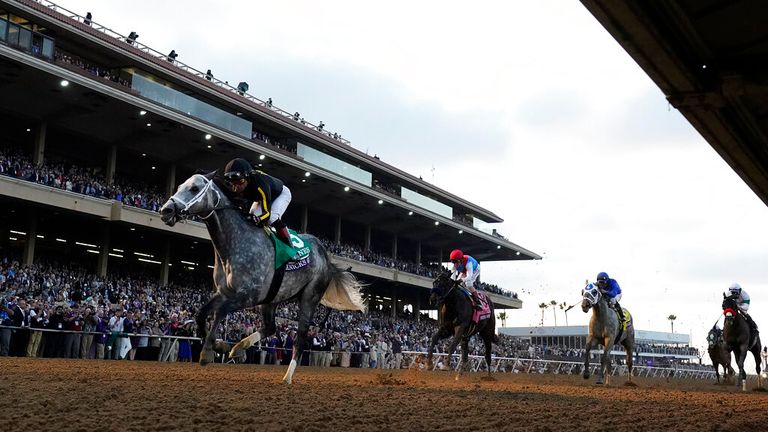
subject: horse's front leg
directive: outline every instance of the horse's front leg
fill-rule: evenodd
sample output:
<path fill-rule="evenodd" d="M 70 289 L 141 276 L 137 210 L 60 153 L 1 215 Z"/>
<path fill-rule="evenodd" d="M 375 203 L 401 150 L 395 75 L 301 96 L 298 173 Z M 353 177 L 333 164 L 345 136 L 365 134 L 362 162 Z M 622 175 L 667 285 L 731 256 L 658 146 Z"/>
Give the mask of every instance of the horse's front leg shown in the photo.
<path fill-rule="evenodd" d="M 747 350 L 745 349 L 740 349 L 734 352 L 738 354 L 736 354 L 737 364 L 739 372 L 739 376 L 740 380 L 736 382 L 737 387 L 741 383 L 742 391 L 746 391 L 746 379 L 747 375 L 744 367 L 744 363 L 746 358 Z"/>
<path fill-rule="evenodd" d="M 199 311 L 196 316 L 196 320 L 198 336 L 202 338 L 203 345 L 201 349 L 200 358 L 200 363 L 203 367 L 209 363 L 213 362 L 214 358 L 213 343 L 214 345 L 218 322 L 216 317 L 221 315 L 217 312 L 225 300 L 219 293 L 215 293 L 209 300 Z M 209 314 L 214 311 L 214 319 L 210 331 L 207 330 L 207 321 Z"/>
<path fill-rule="evenodd" d="M 449 347 L 447 351 L 447 358 L 448 366 L 450 366 L 450 362 L 453 354 L 455 352 L 456 348 L 461 340 L 464 333 L 467 327 L 459 325 L 454 328 L 453 338 Z"/>
<path fill-rule="evenodd" d="M 440 340 L 450 335 L 450 334 L 445 327 L 441 327 L 435 333 L 432 337 L 428 348 L 427 359 L 427 369 L 433 369 L 433 364 L 432 359 L 434 352 L 434 348 L 439 341 Z"/>
<path fill-rule="evenodd" d="M 591 334 L 589 334 L 586 339 L 585 350 L 585 355 L 584 366 L 583 375 L 582 373 L 584 379 L 589 379 L 590 375 L 590 366 L 589 366 L 591 351 L 593 344 L 593 338 Z"/>
<path fill-rule="evenodd" d="M 465 337 L 461 341 L 462 353 L 461 360 L 461 364 L 458 368 L 455 376 L 455 380 L 459 380 L 460 376 L 464 370 L 468 368 L 468 350 L 469 338 Z"/>
<path fill-rule="evenodd" d="M 601 384 L 605 383 L 607 386 L 611 372 L 611 368 L 610 351 L 612 347 L 612 337 L 606 337 L 603 341 L 603 347 L 604 345 L 603 353 L 601 357 L 601 365 L 599 369 L 596 384 Z"/>

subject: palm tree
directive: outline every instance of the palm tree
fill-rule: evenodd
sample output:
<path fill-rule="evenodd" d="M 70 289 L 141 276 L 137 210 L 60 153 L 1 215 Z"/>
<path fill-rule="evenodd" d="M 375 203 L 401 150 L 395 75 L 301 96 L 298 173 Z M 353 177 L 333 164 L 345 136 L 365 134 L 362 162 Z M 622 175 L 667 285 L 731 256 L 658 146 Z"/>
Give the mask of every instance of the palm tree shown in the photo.
<path fill-rule="evenodd" d="M 670 315 L 666 318 L 669 320 L 670 320 L 671 328 L 672 333 L 674 333 L 674 321 L 675 321 L 677 317 L 674 315 Z"/>
<path fill-rule="evenodd" d="M 556 315 L 556 307 L 557 303 L 555 300 L 551 300 L 550 303 L 551 306 L 553 311 L 554 321 L 554 325 L 557 326 Z"/>
<path fill-rule="evenodd" d="M 502 327 L 505 327 L 505 322 L 507 318 L 507 315 L 505 311 L 498 313 L 498 317 L 502 322 Z"/>
<path fill-rule="evenodd" d="M 539 307 L 541 308 L 542 314 L 541 321 L 540 325 L 543 326 L 544 314 L 545 309 L 548 307 L 548 304 L 544 303 L 540 303 Z"/>
<path fill-rule="evenodd" d="M 564 311 L 566 326 L 570 325 L 568 324 L 567 313 L 570 309 L 565 301 L 564 303 L 559 304 L 559 308 Z"/>

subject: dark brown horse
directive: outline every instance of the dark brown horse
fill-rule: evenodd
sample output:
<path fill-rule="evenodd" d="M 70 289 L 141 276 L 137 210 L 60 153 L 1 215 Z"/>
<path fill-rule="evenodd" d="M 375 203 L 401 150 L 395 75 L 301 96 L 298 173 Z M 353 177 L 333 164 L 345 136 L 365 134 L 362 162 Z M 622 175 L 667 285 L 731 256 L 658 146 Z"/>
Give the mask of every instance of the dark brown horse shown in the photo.
<path fill-rule="evenodd" d="M 439 328 L 432 338 L 428 349 L 427 364 L 430 369 L 432 365 L 432 358 L 435 346 L 439 340 L 453 336 L 448 352 L 448 363 L 459 342 L 462 344 L 462 363 L 454 379 L 458 380 L 463 369 L 468 368 L 469 339 L 477 333 L 483 339 L 485 348 L 485 357 L 489 377 L 491 373 L 491 357 L 492 343 L 498 343 L 498 338 L 495 332 L 495 316 L 492 303 L 489 301 L 491 313 L 489 318 L 476 323 L 472 320 L 474 312 L 472 302 L 458 286 L 459 282 L 450 278 L 450 272 L 443 272 L 434 280 L 430 298 L 430 303 L 438 308 L 439 314 Z"/>
<path fill-rule="evenodd" d="M 716 373 L 717 383 L 720 384 L 719 366 L 722 365 L 723 371 L 724 382 L 727 383 L 729 379 L 735 375 L 735 372 L 731 365 L 731 354 L 726 346 L 722 336 L 722 330 L 715 326 L 710 331 L 707 337 L 708 345 L 708 352 Z"/>
<path fill-rule="evenodd" d="M 761 369 L 761 360 L 760 356 L 761 348 L 761 343 L 759 337 L 752 338 L 749 325 L 745 317 L 740 313 L 735 296 L 724 296 L 724 300 L 722 304 L 723 313 L 725 317 L 724 323 L 723 336 L 727 349 L 734 354 L 739 370 L 739 374 L 742 390 L 746 391 L 746 373 L 744 367 L 744 362 L 746 358 L 747 352 L 752 352 L 755 360 L 758 380 L 758 387 L 762 386 L 760 373 Z"/>

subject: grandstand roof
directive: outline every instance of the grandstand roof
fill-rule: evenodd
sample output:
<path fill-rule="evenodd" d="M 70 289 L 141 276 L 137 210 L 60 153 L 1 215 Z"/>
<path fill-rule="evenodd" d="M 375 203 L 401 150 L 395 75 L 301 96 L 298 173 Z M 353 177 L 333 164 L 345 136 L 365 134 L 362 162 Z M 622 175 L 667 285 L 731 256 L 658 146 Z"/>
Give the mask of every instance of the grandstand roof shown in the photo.
<path fill-rule="evenodd" d="M 515 337 L 544 337 L 551 336 L 555 337 L 559 336 L 564 337 L 572 336 L 579 337 L 587 337 L 589 331 L 588 326 L 547 326 L 525 327 L 503 327 L 499 328 L 499 333 Z M 690 344 L 690 335 L 684 334 L 635 329 L 635 335 L 637 343 L 662 344 Z"/>
<path fill-rule="evenodd" d="M 458 244 L 478 258 L 484 260 L 541 259 L 539 255 L 511 242 L 503 237 L 457 221 L 456 216 L 472 215 L 485 222 L 501 222 L 502 218 L 489 211 L 391 166 L 317 130 L 285 117 L 281 110 L 267 109 L 262 101 L 239 95 L 224 83 L 208 81 L 185 65 L 174 64 L 155 57 L 155 52 L 141 44 L 131 45 L 117 38 L 111 30 L 83 24 L 81 18 L 46 1 L 41 4 L 32 0 L 0 1 L 1 8 L 26 15 L 55 35 L 57 47 L 88 53 L 105 67 L 129 70 L 134 67 L 150 72 L 212 106 L 250 118 L 254 123 L 285 136 L 292 136 L 368 171 L 376 178 L 387 179 L 452 207 L 454 218 L 439 215 L 398 195 L 356 183 L 276 147 L 238 136 L 184 114 L 163 107 L 109 82 L 100 82 L 60 63 L 55 64 L 9 49 L 1 51 L 16 62 L 0 62 L 3 97 L 0 110 L 12 113 L 23 113 L 32 120 L 43 119 L 51 124 L 58 124 L 72 132 L 108 145 L 116 144 L 137 154 L 146 154 L 154 161 L 172 163 L 188 169 L 221 167 L 231 157 L 242 156 L 245 148 L 255 156 L 261 153 L 267 156 L 262 168 L 283 177 L 291 186 L 296 204 L 322 209 L 356 223 L 369 226 L 436 249 L 450 249 Z M 65 95 L 58 86 L 58 81 L 64 77 L 77 85 L 68 87 Z M 203 133 L 214 135 L 213 142 L 201 142 Z M 149 110 L 150 116 L 139 118 L 139 109 Z M 346 184 L 352 189 L 348 194 L 341 191 Z M 312 172 L 312 177 L 305 177 L 305 172 Z M 415 217 L 405 217 L 411 210 Z M 214 144 L 210 150 L 204 144 Z"/>
<path fill-rule="evenodd" d="M 679 110 L 720 155 L 763 201 L 768 205 L 768 97 L 768 25 L 768 2 L 757 0 L 693 0 L 624 2 L 609 0 L 581 0 L 586 7 L 663 91 L 672 106 Z"/>

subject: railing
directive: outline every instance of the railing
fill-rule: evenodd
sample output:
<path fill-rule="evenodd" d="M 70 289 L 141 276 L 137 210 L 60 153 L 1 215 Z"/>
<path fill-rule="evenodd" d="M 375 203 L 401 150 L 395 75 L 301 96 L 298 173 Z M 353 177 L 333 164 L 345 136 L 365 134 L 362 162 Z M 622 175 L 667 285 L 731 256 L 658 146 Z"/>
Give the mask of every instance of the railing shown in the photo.
<path fill-rule="evenodd" d="M 500 372 L 501 367 L 507 373 L 581 375 L 584 370 L 584 361 L 565 361 L 501 357 L 492 357 L 490 368 L 492 372 Z M 681 367 L 654 367 L 635 365 L 633 369 L 633 376 L 641 377 L 699 379 L 715 379 L 715 370 L 693 369 Z M 445 365 L 442 369 L 456 370 L 460 365 L 460 354 L 453 354 L 448 360 L 448 355 L 444 353 L 434 353 L 432 370 L 436 370 L 439 363 Z M 408 368 L 426 369 L 426 354 L 422 352 L 403 351 L 404 362 Z M 486 362 L 483 356 L 469 355 L 468 359 L 470 371 L 477 372 L 486 369 Z M 626 375 L 627 371 L 626 365 L 614 365 L 611 376 L 619 376 Z M 594 375 L 599 367 L 600 363 L 589 363 L 590 374 Z M 757 375 L 748 375 L 748 380 L 757 380 Z"/>
<path fill-rule="evenodd" d="M 97 31 L 112 38 L 126 43 L 157 60 L 164 61 L 186 72 L 208 81 L 219 88 L 245 98 L 255 104 L 289 119 L 297 122 L 306 127 L 337 141 L 350 145 L 350 141 L 342 138 L 340 134 L 330 132 L 299 117 L 275 106 L 271 102 L 266 102 L 236 88 L 226 82 L 215 78 L 212 74 L 204 73 L 186 64 L 133 39 L 133 40 L 105 26 L 99 24 L 65 8 L 47 0 L 33 0 L 36 2 L 56 12 L 64 15 L 76 21 L 87 25 Z"/>

